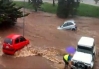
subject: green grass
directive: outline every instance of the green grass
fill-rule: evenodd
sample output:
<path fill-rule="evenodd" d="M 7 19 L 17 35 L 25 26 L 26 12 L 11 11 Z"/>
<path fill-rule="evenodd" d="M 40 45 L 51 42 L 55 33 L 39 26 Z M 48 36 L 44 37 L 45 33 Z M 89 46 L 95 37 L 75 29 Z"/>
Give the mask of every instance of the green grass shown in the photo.
<path fill-rule="evenodd" d="M 83 16 L 95 17 L 99 17 L 99 7 L 86 4 L 80 4 L 80 5 L 78 9 L 78 15 Z"/>
<path fill-rule="evenodd" d="M 55 13 L 57 12 L 57 6 L 59 5 L 55 4 L 57 5 L 53 7 L 53 5 L 48 3 L 44 3 L 41 7 L 44 12 Z"/>
<path fill-rule="evenodd" d="M 25 1 L 25 5 L 24 6 L 24 2 L 20 1 L 14 1 L 15 4 L 16 2 L 16 6 L 21 7 L 19 6 L 24 7 L 28 9 L 33 9 L 33 8 L 32 4 L 30 4 L 26 2 Z"/>
<path fill-rule="evenodd" d="M 78 9 L 78 15 L 80 16 L 84 16 L 95 17 L 99 17 L 99 7 L 86 4 L 80 4 L 79 8 Z M 52 4 L 48 3 L 44 3 L 41 7 L 44 12 L 55 13 L 56 13 L 57 9 L 57 5 L 58 7 L 57 3 L 55 7 L 54 8 Z M 25 8 L 32 9 L 33 9 L 33 8 L 32 4 L 26 3 L 25 3 Z M 19 1 L 15 2 L 17 6 L 23 6 L 24 4 L 23 2 L 17 2 Z"/>

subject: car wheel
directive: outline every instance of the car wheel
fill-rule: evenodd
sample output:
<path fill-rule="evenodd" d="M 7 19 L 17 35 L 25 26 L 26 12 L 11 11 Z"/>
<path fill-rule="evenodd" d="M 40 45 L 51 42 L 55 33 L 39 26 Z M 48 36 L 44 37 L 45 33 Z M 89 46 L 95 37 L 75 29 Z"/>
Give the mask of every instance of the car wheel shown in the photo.
<path fill-rule="evenodd" d="M 72 28 L 72 31 L 76 31 L 76 28 Z"/>

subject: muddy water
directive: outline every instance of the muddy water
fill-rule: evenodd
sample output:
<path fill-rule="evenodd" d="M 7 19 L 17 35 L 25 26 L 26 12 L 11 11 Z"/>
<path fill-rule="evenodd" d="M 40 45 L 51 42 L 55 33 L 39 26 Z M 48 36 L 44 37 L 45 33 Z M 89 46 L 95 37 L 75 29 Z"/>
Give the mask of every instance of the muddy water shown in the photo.
<path fill-rule="evenodd" d="M 45 62 L 47 61 L 43 58 L 39 57 L 26 57 L 22 58 L 24 57 L 20 58 L 22 57 L 18 58 L 15 58 L 8 56 L 5 55 L 5 56 L 0 57 L 0 64 L 1 66 L 0 67 L 2 67 L 2 69 L 52 69 L 52 68 L 48 62 Z M 39 61 L 39 62 L 38 63 L 38 61 Z"/>
<path fill-rule="evenodd" d="M 53 47 L 50 48 L 46 47 L 41 47 L 43 48 L 38 47 L 34 47 L 30 45 L 29 45 L 25 47 L 21 50 L 16 52 L 14 56 L 6 55 L 3 54 L 1 50 L 0 55 L 0 64 L 1 66 L 0 67 L 2 67 L 2 69 L 20 69 L 21 68 L 26 69 L 30 68 L 31 69 L 53 69 L 58 68 L 56 69 L 60 68 L 56 66 L 58 65 L 59 67 L 59 64 L 62 69 L 64 64 L 64 62 L 63 64 L 62 57 L 64 53 L 64 51 L 62 50 L 57 49 Z M 49 64 L 51 63 L 55 64 L 53 65 Z"/>
<path fill-rule="evenodd" d="M 65 53 L 63 49 L 59 49 L 52 47 L 37 47 L 31 45 L 31 44 L 25 47 L 19 51 L 16 52 L 14 56 L 6 55 L 1 52 L 3 51 L 0 51 L 0 68 L 5 69 L 63 69 L 64 65 L 64 62 L 62 60 L 63 53 L 64 55 Z M 98 67 L 98 65 L 97 65 L 99 61 L 97 57 L 97 60 L 95 62 L 95 69 L 99 68 Z M 97 56 L 98 58 L 99 54 L 97 51 Z"/>
<path fill-rule="evenodd" d="M 63 69 L 64 65 L 64 61 L 63 63 L 62 58 L 63 54 L 65 54 L 64 49 L 59 49 L 52 47 L 37 47 L 29 45 L 25 47 L 19 51 L 16 52 L 14 56 L 7 55 L 3 54 L 1 48 L 0 49 L 0 69 Z M 98 65 L 99 63 L 99 58 L 98 60 L 99 54 L 98 50 L 99 50 L 97 47 L 97 52 L 95 64 L 95 69 L 99 69 Z"/>
<path fill-rule="evenodd" d="M 39 13 L 33 13 L 32 11 L 31 15 L 27 16 L 26 20 L 25 31 L 25 36 L 31 41 L 32 45 L 31 47 L 31 45 L 27 47 L 26 47 L 20 51 L 19 51 L 13 56 L 2 55 L 2 50 L 0 53 L 0 65 L 1 69 L 52 69 L 54 68 L 63 69 L 64 65 L 62 61 L 62 55 L 64 54 L 63 50 L 59 50 L 60 48 L 64 48 L 69 45 L 71 45 L 76 46 L 78 39 L 83 35 L 88 36 L 95 37 L 97 50 L 98 52 L 99 48 L 98 46 L 99 44 L 99 34 L 98 36 L 99 30 L 99 19 L 93 18 L 79 17 L 74 19 L 79 23 L 77 23 L 78 27 L 78 28 L 77 32 L 67 31 L 60 31 L 56 29 L 56 27 L 63 24 L 64 20 L 65 19 L 60 19 L 55 17 L 55 16 L 51 14 Z M 3 38 L 0 38 L 0 40 L 4 39 L 4 37 L 13 32 L 13 33 L 17 33 L 22 34 L 22 25 L 23 19 L 20 19 L 18 20 L 19 24 L 15 27 L 14 28 L 5 30 L 5 31 L 0 29 L 0 36 Z M 96 64 L 95 69 L 99 69 L 99 59 L 97 58 L 95 64 Z M 51 17 L 48 16 L 50 15 Z M 44 46 L 46 47 L 41 47 Z M 42 24 L 41 22 L 42 20 Z M 73 37 L 72 35 L 73 33 Z M 1 47 L 0 49 L 1 51 Z M 36 46 L 38 47 L 35 47 Z M 56 48 L 53 48 L 54 47 Z"/>

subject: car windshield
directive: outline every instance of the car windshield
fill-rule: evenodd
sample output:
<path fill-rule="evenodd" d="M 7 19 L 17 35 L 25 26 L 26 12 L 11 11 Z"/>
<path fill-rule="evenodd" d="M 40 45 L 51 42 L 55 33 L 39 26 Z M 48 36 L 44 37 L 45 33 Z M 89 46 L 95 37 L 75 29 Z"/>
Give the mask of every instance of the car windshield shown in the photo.
<path fill-rule="evenodd" d="M 7 43 L 12 44 L 12 39 L 8 38 L 5 38 L 4 43 Z"/>
<path fill-rule="evenodd" d="M 84 47 L 82 46 L 78 46 L 77 49 L 77 51 L 87 53 L 92 54 L 93 52 L 93 47 L 91 48 Z"/>
<path fill-rule="evenodd" d="M 67 25 L 67 23 L 63 24 L 63 27 L 66 27 Z"/>

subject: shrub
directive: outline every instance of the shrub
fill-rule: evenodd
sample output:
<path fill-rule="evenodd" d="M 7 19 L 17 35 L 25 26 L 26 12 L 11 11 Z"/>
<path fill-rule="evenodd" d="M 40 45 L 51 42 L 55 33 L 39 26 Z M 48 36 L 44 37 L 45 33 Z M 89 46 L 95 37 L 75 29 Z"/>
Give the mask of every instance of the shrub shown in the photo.
<path fill-rule="evenodd" d="M 16 4 L 11 1 L 7 0 L 0 0 L 0 26 L 11 26 L 15 25 L 15 24 L 17 20 L 17 18 L 19 18 L 23 16 L 21 11 L 18 9 L 21 9 L 21 7 L 15 7 Z"/>

